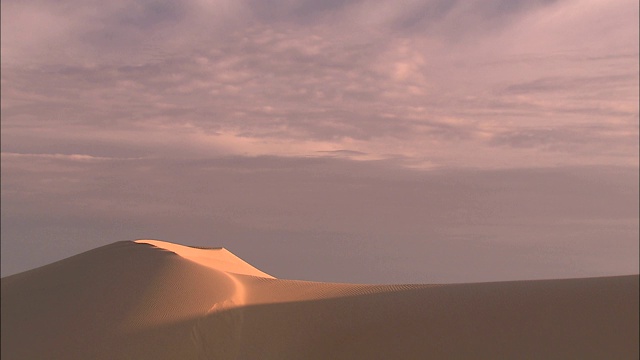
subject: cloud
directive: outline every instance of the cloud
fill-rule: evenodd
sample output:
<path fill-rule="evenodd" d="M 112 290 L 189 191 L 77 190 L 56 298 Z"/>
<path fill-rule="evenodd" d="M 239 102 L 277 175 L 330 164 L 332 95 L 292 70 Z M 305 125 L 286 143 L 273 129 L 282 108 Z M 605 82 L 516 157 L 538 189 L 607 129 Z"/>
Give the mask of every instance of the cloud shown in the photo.
<path fill-rule="evenodd" d="M 627 14 L 635 5 L 628 2 L 590 3 L 579 12 L 575 1 L 513 2 L 495 1 L 475 2 L 407 1 L 393 6 L 377 1 L 293 2 L 272 4 L 249 2 L 121 2 L 78 6 L 74 3 L 3 2 L 3 31 L 3 89 L 3 150 L 14 152 L 93 152 L 86 144 L 93 144 L 98 153 L 166 156 L 170 153 L 183 157 L 195 154 L 310 155 L 347 148 L 381 157 L 390 153 L 419 162 L 455 166 L 482 163 L 492 167 L 493 151 L 485 139 L 552 126 L 579 127 L 585 132 L 596 124 L 628 123 L 637 114 L 638 72 L 634 17 Z M 624 141 L 629 146 L 603 162 L 625 164 L 637 163 L 634 144 Z M 574 146 L 573 163 L 590 163 L 588 143 Z M 474 149 L 476 156 L 461 165 L 457 149 Z M 18 32 L 19 28 L 50 23 L 51 31 Z M 593 132 L 587 136 L 614 143 L 616 137 Z M 611 18 L 599 18 L 593 30 L 586 25 L 602 12 Z M 449 160 L 438 154 L 444 146 L 454 155 Z M 615 36 L 617 40 L 609 46 L 606 40 Z"/>
<path fill-rule="evenodd" d="M 637 144 L 637 134 L 632 131 L 622 134 L 618 128 L 607 126 L 594 126 L 586 128 L 573 127 L 569 128 L 565 127 L 541 129 L 539 128 L 525 129 L 497 134 L 490 140 L 493 145 L 517 148 L 541 148 L 551 151 L 575 153 L 584 152 L 583 156 L 599 156 L 606 155 L 623 156 L 629 149 Z M 591 148 L 585 149 L 582 145 L 589 142 Z M 611 138 L 615 138 L 618 143 L 612 144 Z"/>

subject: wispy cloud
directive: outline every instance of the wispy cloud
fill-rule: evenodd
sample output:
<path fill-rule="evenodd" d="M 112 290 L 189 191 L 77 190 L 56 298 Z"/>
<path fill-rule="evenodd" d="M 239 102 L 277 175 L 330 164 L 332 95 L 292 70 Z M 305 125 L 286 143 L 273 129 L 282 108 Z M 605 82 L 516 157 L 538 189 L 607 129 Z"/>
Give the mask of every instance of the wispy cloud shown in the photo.
<path fill-rule="evenodd" d="M 637 134 L 638 94 L 637 4 L 631 1 L 597 2 L 556 1 L 520 2 L 494 0 L 477 2 L 409 1 L 392 4 L 377 1 L 287 2 L 163 2 L 159 1 L 102 3 L 3 2 L 2 124 L 3 151 L 42 152 L 124 153 L 165 155 L 173 151 L 177 156 L 232 154 L 312 155 L 346 148 L 379 156 L 393 154 L 443 166 L 496 165 L 493 144 L 503 143 L 504 133 L 543 133 L 549 128 L 580 128 L 583 134 L 598 125 L 625 127 L 623 138 L 595 131 L 587 134 L 598 143 L 615 144 L 621 151 L 599 159 L 599 163 L 637 164 L 637 144 L 627 140 Z M 569 131 L 555 129 L 553 142 L 573 144 L 551 148 L 528 143 L 532 151 L 561 151 L 566 164 L 591 164 L 592 142 L 576 143 Z M 462 162 L 457 149 L 475 153 Z"/>

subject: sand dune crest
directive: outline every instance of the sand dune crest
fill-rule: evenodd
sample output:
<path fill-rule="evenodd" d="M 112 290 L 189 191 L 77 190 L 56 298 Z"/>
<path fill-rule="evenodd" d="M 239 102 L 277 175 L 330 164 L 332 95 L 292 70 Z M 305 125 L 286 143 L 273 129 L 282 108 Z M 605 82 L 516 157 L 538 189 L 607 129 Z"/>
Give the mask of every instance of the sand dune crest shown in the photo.
<path fill-rule="evenodd" d="M 157 240 L 136 240 L 135 243 L 152 245 L 156 247 L 170 251 L 184 258 L 204 266 L 218 270 L 232 273 L 271 278 L 272 276 L 257 269 L 224 248 L 202 248 L 190 247 L 163 241 Z"/>

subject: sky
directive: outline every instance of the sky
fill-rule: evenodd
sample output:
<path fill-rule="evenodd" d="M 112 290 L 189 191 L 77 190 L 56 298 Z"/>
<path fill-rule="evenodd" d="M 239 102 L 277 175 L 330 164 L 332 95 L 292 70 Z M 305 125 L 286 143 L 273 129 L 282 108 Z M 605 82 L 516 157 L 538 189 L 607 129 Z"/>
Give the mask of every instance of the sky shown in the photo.
<path fill-rule="evenodd" d="M 326 1 L 292 0 L 78 1 L 3 0 L 1 4 L 1 47 L 2 277 L 23 271 L 116 241 L 151 238 L 198 246 L 222 246 L 275 277 L 321 281 L 384 283 L 464 282 L 609 275 L 638 273 L 639 59 L 639 3 L 634 0 L 486 0 Z"/>

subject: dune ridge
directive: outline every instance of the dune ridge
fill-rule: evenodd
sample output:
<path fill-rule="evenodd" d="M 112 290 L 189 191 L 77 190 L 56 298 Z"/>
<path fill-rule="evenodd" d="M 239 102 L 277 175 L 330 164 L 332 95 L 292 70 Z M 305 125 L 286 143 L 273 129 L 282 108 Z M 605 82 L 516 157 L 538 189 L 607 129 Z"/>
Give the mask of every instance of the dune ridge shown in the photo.
<path fill-rule="evenodd" d="M 135 243 L 152 245 L 156 247 L 170 251 L 184 258 L 204 266 L 223 271 L 232 273 L 256 276 L 268 278 L 274 277 L 261 271 L 249 264 L 226 249 L 222 247 L 216 248 L 205 248 L 191 247 L 159 240 L 151 240 L 141 239 L 134 241 Z"/>
<path fill-rule="evenodd" d="M 156 240 L 119 241 L 34 270 L 2 278 L 2 358 L 13 359 L 258 359 L 366 359 L 482 358 L 557 359 L 566 358 L 599 359 L 605 358 L 638 359 L 638 275 L 596 278 L 439 285 L 419 284 L 376 285 L 327 283 L 278 279 L 252 266 L 224 248 L 197 248 Z"/>

